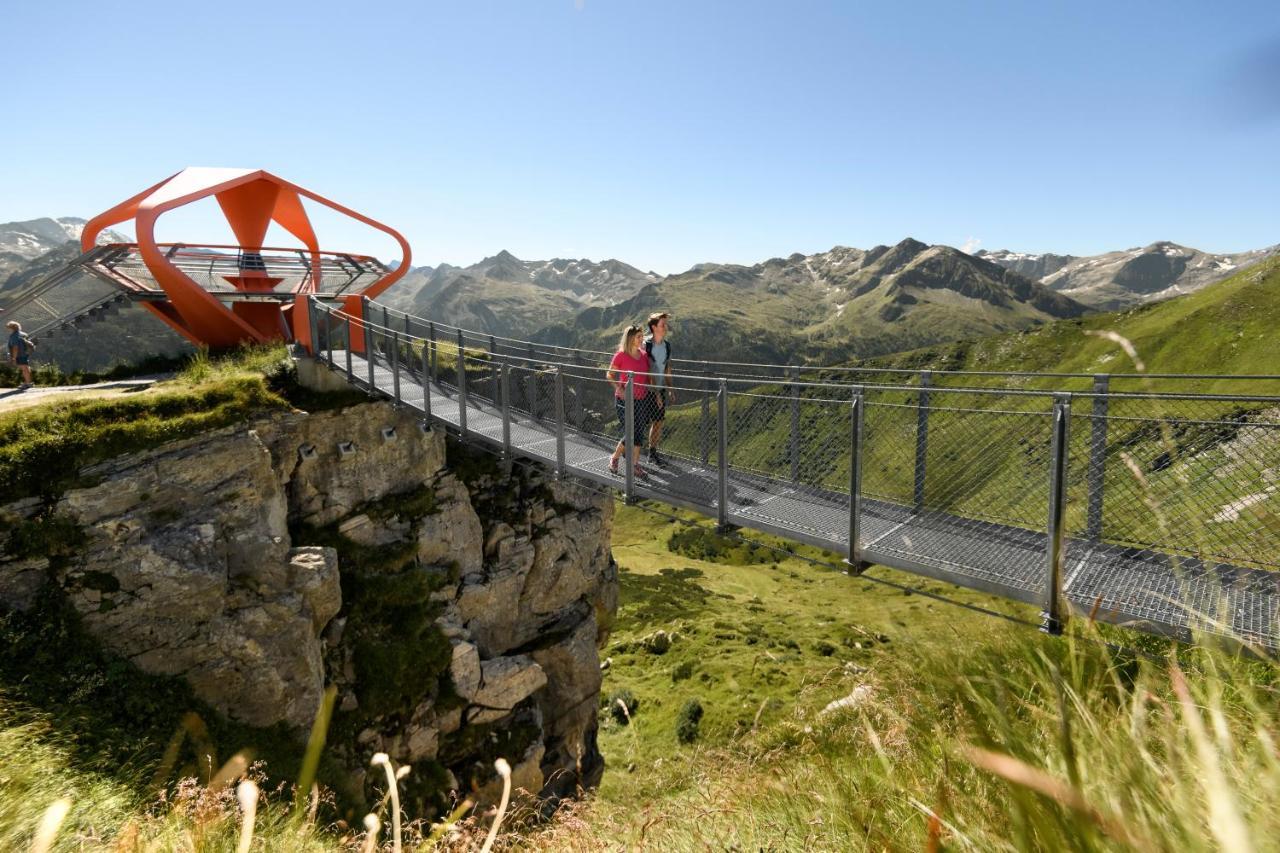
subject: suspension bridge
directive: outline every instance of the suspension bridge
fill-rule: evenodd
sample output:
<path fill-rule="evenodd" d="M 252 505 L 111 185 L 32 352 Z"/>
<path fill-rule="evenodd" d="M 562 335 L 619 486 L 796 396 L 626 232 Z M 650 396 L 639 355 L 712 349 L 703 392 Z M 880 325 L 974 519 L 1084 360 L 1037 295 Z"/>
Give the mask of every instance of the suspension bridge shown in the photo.
<path fill-rule="evenodd" d="M 807 369 L 678 360 L 661 445 L 666 464 L 638 477 L 626 464 L 614 475 L 607 464 L 621 432 L 630 451 L 636 393 L 629 382 L 624 400 L 628 429 L 619 429 L 605 370 L 611 354 L 501 338 L 419 318 L 366 299 L 358 314 L 313 298 L 307 303 L 312 354 L 356 387 L 391 399 L 464 438 L 617 490 L 629 501 L 651 499 L 700 513 L 723 527 L 745 527 L 839 553 L 854 573 L 875 563 L 1042 607 L 1044 630 L 1057 633 L 1071 613 L 1182 638 L 1198 633 L 1225 636 L 1265 650 L 1280 646 L 1280 527 L 1270 510 L 1280 488 L 1280 396 L 1113 389 L 1119 378 L 1186 385 L 1222 377 L 1093 377 L 1083 390 L 1027 388 L 1039 375 Z"/>

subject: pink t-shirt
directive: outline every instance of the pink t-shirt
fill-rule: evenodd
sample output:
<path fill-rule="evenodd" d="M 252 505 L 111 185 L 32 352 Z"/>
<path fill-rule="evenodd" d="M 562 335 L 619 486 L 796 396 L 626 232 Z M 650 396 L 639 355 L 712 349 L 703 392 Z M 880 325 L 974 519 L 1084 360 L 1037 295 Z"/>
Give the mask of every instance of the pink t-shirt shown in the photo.
<path fill-rule="evenodd" d="M 634 375 L 634 399 L 643 399 L 647 392 L 646 388 L 650 377 L 646 375 L 651 369 L 648 356 L 643 354 L 638 358 L 620 350 L 614 355 L 610 365 L 610 370 L 619 374 L 618 381 L 622 383 L 624 390 L 628 375 Z M 615 390 L 615 397 L 622 399 L 625 393 Z"/>

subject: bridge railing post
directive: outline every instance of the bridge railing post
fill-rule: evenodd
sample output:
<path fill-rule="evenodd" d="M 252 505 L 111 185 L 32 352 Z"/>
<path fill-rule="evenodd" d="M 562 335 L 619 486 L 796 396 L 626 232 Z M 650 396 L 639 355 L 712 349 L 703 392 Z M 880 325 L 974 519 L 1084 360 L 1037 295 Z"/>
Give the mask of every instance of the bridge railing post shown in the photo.
<path fill-rule="evenodd" d="M 866 567 L 862 558 L 860 536 L 860 518 L 862 495 L 862 463 L 864 440 L 865 400 L 864 387 L 854 385 L 851 393 L 849 508 L 847 565 L 851 574 L 860 574 Z"/>
<path fill-rule="evenodd" d="M 381 306 L 382 320 L 382 326 L 384 330 L 389 330 L 391 327 L 388 307 L 384 305 Z"/>
<path fill-rule="evenodd" d="M 535 355 L 532 343 L 527 345 L 527 374 L 525 378 L 524 389 L 527 408 L 531 416 L 537 420 L 543 420 L 539 410 L 537 394 L 537 375 L 533 368 Z"/>
<path fill-rule="evenodd" d="M 556 437 L 556 468 L 557 476 L 561 478 L 565 477 L 566 463 L 565 417 L 564 383 L 562 365 L 557 365 L 555 372 L 555 415 Z"/>
<path fill-rule="evenodd" d="M 634 375 L 628 374 L 625 390 L 624 405 L 624 454 L 623 465 L 625 470 L 624 481 L 624 497 L 627 504 L 634 501 L 634 455 L 635 439 L 634 435 L 635 413 Z"/>
<path fill-rule="evenodd" d="M 575 348 L 573 352 L 573 363 L 575 367 L 574 384 L 573 420 L 578 431 L 583 430 L 585 417 L 585 403 L 583 395 L 584 388 L 582 356 L 579 349 Z"/>
<path fill-rule="evenodd" d="M 1059 394 L 1055 396 L 1053 407 L 1049 481 L 1049 510 L 1046 531 L 1046 588 L 1041 630 L 1050 634 L 1062 634 L 1067 616 L 1063 590 L 1063 528 L 1066 499 L 1067 462 L 1069 444 L 1069 433 L 1071 398 L 1070 394 Z"/>
<path fill-rule="evenodd" d="M 1091 540 L 1096 541 L 1102 538 L 1105 478 L 1105 466 L 1107 446 L 1109 394 L 1109 375 L 1102 374 L 1094 376 L 1091 420 L 1090 449 L 1087 477 L 1087 488 L 1088 496 L 1086 522 L 1086 535 Z"/>
<path fill-rule="evenodd" d="M 423 411 L 425 418 L 429 421 L 432 413 L 431 398 L 431 381 L 429 372 L 431 343 L 424 338 L 422 342 L 421 365 L 421 382 L 423 393 Z"/>
<path fill-rule="evenodd" d="M 701 464 L 705 469 L 709 464 L 711 440 L 710 395 L 709 388 L 705 387 L 701 396 L 699 437 L 700 449 L 699 447 Z"/>
<path fill-rule="evenodd" d="M 456 334 L 457 351 L 456 356 L 456 365 L 458 396 L 459 420 L 459 429 L 464 436 L 467 431 L 467 380 L 465 360 L 465 345 L 463 331 L 459 328 Z"/>
<path fill-rule="evenodd" d="M 310 334 L 310 338 L 309 355 L 313 358 L 319 360 L 318 315 L 317 297 L 314 295 L 310 295 L 307 300 L 308 320 L 308 326 Z"/>
<path fill-rule="evenodd" d="M 727 382 L 722 377 L 719 381 L 717 396 L 718 473 L 717 480 L 717 527 L 720 532 L 724 532 L 728 526 L 728 509 L 727 505 L 728 493 L 727 485 L 728 463 L 727 445 L 728 441 L 728 399 Z"/>
<path fill-rule="evenodd" d="M 353 366 L 352 339 L 352 322 L 350 316 L 345 316 L 344 321 L 345 345 L 345 371 L 349 380 L 354 380 Z"/>
<path fill-rule="evenodd" d="M 364 327 L 365 354 L 367 365 L 368 392 L 371 397 L 376 394 L 375 375 L 375 330 L 366 320 Z"/>
<path fill-rule="evenodd" d="M 324 312 L 324 317 L 325 329 L 324 333 L 327 362 L 331 369 L 336 367 L 333 344 L 333 312 L 331 308 L 326 308 Z"/>
<path fill-rule="evenodd" d="M 430 352 L 429 363 L 429 380 L 435 382 L 438 376 L 437 343 L 436 327 L 434 321 L 428 321 L 428 337 L 426 345 Z"/>
<path fill-rule="evenodd" d="M 504 457 L 509 459 L 511 455 L 511 433 L 510 400 L 509 366 L 505 359 L 500 362 L 499 381 L 500 404 L 502 423 L 502 442 Z"/>
<path fill-rule="evenodd" d="M 490 376 L 490 382 L 491 396 L 494 402 L 497 403 L 497 386 L 499 379 L 499 374 L 497 344 L 495 336 L 491 334 L 488 336 Z"/>
<path fill-rule="evenodd" d="M 914 506 L 917 513 L 923 510 L 925 504 L 928 448 L 928 428 L 930 397 L 929 390 L 932 384 L 932 372 L 924 369 L 920 374 L 920 389 L 918 393 L 916 447 L 913 492 Z"/>
<path fill-rule="evenodd" d="M 399 373 L 399 344 L 400 342 L 399 333 L 395 331 L 390 332 L 391 339 L 390 356 L 389 360 L 393 383 L 393 398 L 398 405 L 402 402 L 400 374 Z"/>
<path fill-rule="evenodd" d="M 800 479 L 800 417 L 799 380 L 799 367 L 794 365 L 789 367 L 788 374 L 790 381 L 788 385 L 788 392 L 791 398 L 790 417 L 790 442 L 789 446 L 790 468 L 790 475 L 793 483 L 798 483 Z"/>

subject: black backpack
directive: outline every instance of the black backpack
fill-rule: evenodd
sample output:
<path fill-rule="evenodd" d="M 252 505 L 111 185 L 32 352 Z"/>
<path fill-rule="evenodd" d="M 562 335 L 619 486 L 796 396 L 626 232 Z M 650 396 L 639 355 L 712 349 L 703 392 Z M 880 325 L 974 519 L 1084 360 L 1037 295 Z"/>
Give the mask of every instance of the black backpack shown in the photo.
<path fill-rule="evenodd" d="M 651 337 L 644 340 L 644 347 L 646 354 L 652 362 L 652 350 L 654 342 Z M 673 358 L 673 350 L 670 341 L 666 341 L 668 349 L 667 362 L 669 365 Z"/>

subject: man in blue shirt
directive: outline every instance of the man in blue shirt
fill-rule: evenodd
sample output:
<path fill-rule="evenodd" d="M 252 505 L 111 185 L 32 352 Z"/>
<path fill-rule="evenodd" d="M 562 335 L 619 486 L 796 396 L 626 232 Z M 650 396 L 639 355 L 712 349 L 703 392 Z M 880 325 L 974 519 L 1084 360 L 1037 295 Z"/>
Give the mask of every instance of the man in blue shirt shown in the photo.
<path fill-rule="evenodd" d="M 656 393 L 651 395 L 653 408 L 650 412 L 650 423 L 648 461 L 655 466 L 665 464 L 658 450 L 667 404 L 674 401 L 674 390 L 671 383 L 671 348 L 666 338 L 669 327 L 669 314 L 665 312 L 651 314 L 648 320 L 649 333 L 645 340 L 644 348 L 650 359 L 653 376 L 650 382 Z"/>
<path fill-rule="evenodd" d="M 23 383 L 19 386 L 19 390 L 25 390 L 31 388 L 33 384 L 31 369 L 29 365 L 29 359 L 31 346 L 29 338 L 22 332 L 20 323 L 10 320 L 6 325 L 10 333 L 8 339 L 8 354 L 10 364 L 16 366 L 22 375 Z"/>

